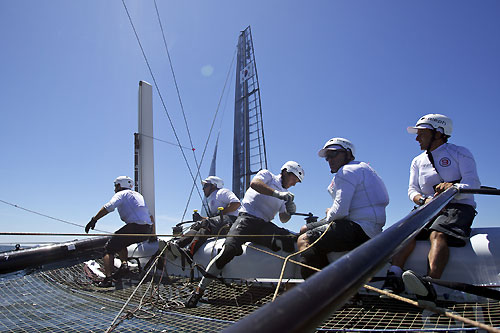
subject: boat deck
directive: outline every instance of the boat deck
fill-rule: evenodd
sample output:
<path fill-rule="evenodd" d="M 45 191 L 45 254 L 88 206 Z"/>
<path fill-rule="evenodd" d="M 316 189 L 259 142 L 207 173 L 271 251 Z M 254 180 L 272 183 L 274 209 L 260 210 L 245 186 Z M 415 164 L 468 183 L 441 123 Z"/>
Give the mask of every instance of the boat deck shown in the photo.
<path fill-rule="evenodd" d="M 111 330 L 119 332 L 159 331 L 168 332 L 207 332 L 220 331 L 272 300 L 274 288 L 268 284 L 254 283 L 223 283 L 216 281 L 210 285 L 198 308 L 190 309 L 184 308 L 182 304 L 196 284 L 187 278 L 170 277 L 155 281 L 148 278 L 131 297 L 139 281 L 139 274 L 132 274 L 111 290 L 104 291 L 96 288 L 84 272 L 83 263 L 67 267 L 29 274 L 11 274 L 0 279 L 0 330 L 18 332 L 26 331 L 55 332 L 80 331 L 106 331 L 114 324 Z M 330 318 L 318 327 L 318 331 L 461 331 L 474 330 L 443 316 L 431 315 L 413 306 L 391 299 L 380 299 L 378 295 L 361 293 L 355 296 L 344 307 L 332 314 Z M 457 303 L 439 302 L 438 306 L 446 307 L 464 317 L 500 328 L 500 302 L 470 303 Z M 129 304 L 124 307 L 129 298 Z"/>

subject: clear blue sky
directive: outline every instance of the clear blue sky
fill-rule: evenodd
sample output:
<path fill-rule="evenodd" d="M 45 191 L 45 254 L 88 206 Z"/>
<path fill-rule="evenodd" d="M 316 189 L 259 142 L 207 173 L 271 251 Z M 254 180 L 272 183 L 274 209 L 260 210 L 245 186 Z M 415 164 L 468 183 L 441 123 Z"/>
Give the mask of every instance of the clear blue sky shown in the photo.
<path fill-rule="evenodd" d="M 500 99 L 500 2 L 493 0 L 471 1 L 452 0 L 432 1 L 369 0 L 349 1 L 164 1 L 158 0 L 158 6 L 194 145 L 199 158 L 231 64 L 240 31 L 251 25 L 260 84 L 269 167 L 275 173 L 286 160 L 296 160 L 305 167 L 306 180 L 294 188 L 298 210 L 322 216 L 332 201 L 326 190 L 332 176 L 325 161 L 317 157 L 317 152 L 328 138 L 339 136 L 349 138 L 357 147 L 357 159 L 370 163 L 385 181 L 391 201 L 387 209 L 389 226 L 406 215 L 413 207 L 406 194 L 411 159 L 420 152 L 414 136 L 405 131 L 424 113 L 443 113 L 452 118 L 455 126 L 450 142 L 468 147 L 476 158 L 480 179 L 484 185 L 499 186 L 498 168 L 500 157 L 497 149 Z M 0 59 L 1 159 L 2 191 L 0 199 L 50 216 L 84 225 L 113 194 L 113 179 L 120 175 L 133 175 L 133 134 L 137 129 L 137 82 L 152 80 L 121 1 L 35 1 L 0 1 Z M 181 219 L 192 182 L 178 147 L 157 141 L 155 148 L 156 212 L 159 233 L 171 233 L 171 227 Z M 125 0 L 182 144 L 189 145 L 153 2 Z M 64 224 L 0 203 L 1 231 L 82 233 L 82 228 Z M 233 71 L 228 96 L 223 98 L 224 117 L 217 120 L 217 131 L 222 123 L 217 170 L 220 176 L 231 186 L 234 77 Z M 499 197 L 479 197 L 475 227 L 499 226 L 498 209 Z M 166 114 L 155 90 L 154 102 L 155 136 L 163 140 L 176 142 Z M 116 212 L 99 221 L 97 228 L 113 231 L 122 225 Z M 0 242 L 48 241 L 62 238 L 33 237 L 0 238 Z M 295 217 L 285 226 L 297 232 L 304 220 Z M 208 175 L 210 158 L 205 158 L 201 175 Z M 196 195 L 189 206 L 189 212 L 200 206 Z M 210 155 L 214 145 L 213 137 L 209 147 Z M 192 154 L 187 152 L 194 169 Z"/>

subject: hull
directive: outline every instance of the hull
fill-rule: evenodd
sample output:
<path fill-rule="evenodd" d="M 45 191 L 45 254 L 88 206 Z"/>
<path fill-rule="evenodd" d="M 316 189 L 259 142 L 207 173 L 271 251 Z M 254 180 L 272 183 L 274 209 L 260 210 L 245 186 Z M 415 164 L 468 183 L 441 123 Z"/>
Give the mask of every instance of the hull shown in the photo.
<path fill-rule="evenodd" d="M 500 286 L 500 228 L 476 228 L 472 230 L 470 241 L 466 246 L 458 248 L 454 247 L 450 248 L 450 258 L 441 280 L 467 283 L 476 285 L 493 286 Z M 283 264 L 282 259 L 256 250 L 245 245 L 243 255 L 236 257 L 222 269 L 222 278 L 229 279 L 247 281 L 274 282 L 278 281 Z M 410 269 L 421 275 L 426 275 L 427 255 L 430 247 L 428 241 L 417 241 L 416 247 L 407 262 L 405 269 Z M 209 239 L 193 258 L 195 262 L 205 267 L 222 247 L 224 240 Z M 202 274 L 196 269 L 191 270 L 190 265 L 179 258 L 174 260 L 165 259 L 167 272 L 172 275 L 201 278 Z M 296 282 L 302 281 L 299 266 L 288 262 L 283 277 L 286 281 L 292 279 Z M 461 301 L 465 297 L 463 293 L 453 291 L 443 287 L 436 287 L 439 298 Z M 264 247 L 250 243 L 246 243 L 284 258 L 291 254 L 284 251 L 274 252 Z M 337 253 L 331 252 L 329 256 L 330 263 L 336 260 L 348 252 Z M 374 276 L 384 277 L 389 266 L 389 262 Z M 375 287 L 381 287 L 382 282 L 372 283 Z M 297 255 L 291 259 L 298 260 Z"/>

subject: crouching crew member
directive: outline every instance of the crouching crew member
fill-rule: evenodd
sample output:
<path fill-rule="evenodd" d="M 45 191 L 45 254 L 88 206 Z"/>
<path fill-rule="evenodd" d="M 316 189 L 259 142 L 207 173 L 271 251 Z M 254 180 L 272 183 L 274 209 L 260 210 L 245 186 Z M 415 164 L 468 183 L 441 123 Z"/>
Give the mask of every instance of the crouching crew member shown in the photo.
<path fill-rule="evenodd" d="M 233 192 L 228 189 L 223 187 L 224 183 L 221 178 L 214 176 L 210 176 L 202 181 L 204 195 L 207 199 L 208 207 L 208 213 L 209 217 L 201 217 L 200 215 L 201 220 L 193 224 L 188 232 L 179 239 L 172 243 L 170 249 L 174 256 L 179 256 L 183 253 L 188 255 L 191 259 L 194 254 L 207 240 L 206 235 L 225 235 L 237 217 L 240 206 L 240 201 Z M 219 206 L 223 208 L 222 220 L 218 210 Z"/>
<path fill-rule="evenodd" d="M 319 156 L 325 158 L 329 165 L 331 173 L 335 174 L 331 183 L 327 188 L 333 199 L 333 204 L 327 211 L 326 219 L 317 222 L 309 223 L 302 227 L 297 243 L 299 251 L 305 249 L 320 237 L 327 228 L 330 222 L 334 221 L 324 236 L 313 246 L 301 253 L 301 262 L 320 269 L 328 265 L 327 253 L 332 252 L 350 251 L 381 232 L 386 220 L 385 209 L 389 202 L 389 198 L 385 185 L 373 168 L 366 163 L 355 161 L 355 150 L 353 145 L 349 140 L 342 138 L 332 138 L 326 142 L 323 148 L 318 152 Z M 307 278 L 315 272 L 302 266 L 301 271 L 303 279 Z"/>
<path fill-rule="evenodd" d="M 117 208 L 121 219 L 127 224 L 115 232 L 116 236 L 112 236 L 105 245 L 105 254 L 103 258 L 105 278 L 98 286 L 104 288 L 113 287 L 113 281 L 112 276 L 113 270 L 114 254 L 117 252 L 121 261 L 120 272 L 127 270 L 127 258 L 128 260 L 127 246 L 136 243 L 146 241 L 152 232 L 152 228 L 153 218 L 150 213 L 141 194 L 132 190 L 134 182 L 131 178 L 124 176 L 120 176 L 115 179 L 114 184 L 114 189 L 115 193 L 109 202 L 104 205 L 85 227 L 85 231 L 87 234 L 91 228 L 93 230 L 98 220 Z M 145 236 L 119 236 L 119 234 L 145 234 Z"/>
<path fill-rule="evenodd" d="M 304 170 L 297 162 L 289 161 L 282 166 L 280 175 L 275 175 L 267 170 L 261 170 L 255 175 L 250 184 L 250 188 L 246 191 L 238 217 L 230 229 L 228 236 L 220 252 L 209 263 L 206 270 L 207 274 L 201 280 L 198 286 L 193 292 L 186 303 L 186 307 L 195 307 L 202 296 L 204 291 L 213 279 L 218 276 L 224 267 L 228 263 L 235 257 L 243 253 L 242 244 L 250 241 L 267 247 L 271 249 L 278 250 L 275 240 L 276 236 L 290 235 L 289 231 L 270 222 L 278 212 L 282 223 L 288 222 L 291 216 L 297 210 L 293 201 L 294 196 L 288 189 L 304 179 Z M 282 247 L 290 252 L 294 250 L 293 242 L 287 247 L 286 237 L 283 237 Z M 275 237 L 242 237 L 240 235 L 275 235 Z M 232 235 L 240 237 L 231 237 Z"/>

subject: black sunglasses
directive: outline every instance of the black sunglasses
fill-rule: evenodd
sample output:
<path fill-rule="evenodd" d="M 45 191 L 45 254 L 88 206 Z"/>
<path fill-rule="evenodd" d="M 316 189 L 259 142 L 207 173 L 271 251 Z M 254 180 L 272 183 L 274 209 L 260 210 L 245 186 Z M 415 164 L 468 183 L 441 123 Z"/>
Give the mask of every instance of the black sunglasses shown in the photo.
<path fill-rule="evenodd" d="M 346 153 L 346 150 L 335 150 L 333 151 L 331 150 L 327 152 L 325 158 L 327 160 L 334 158 L 338 155 L 342 153 Z"/>

